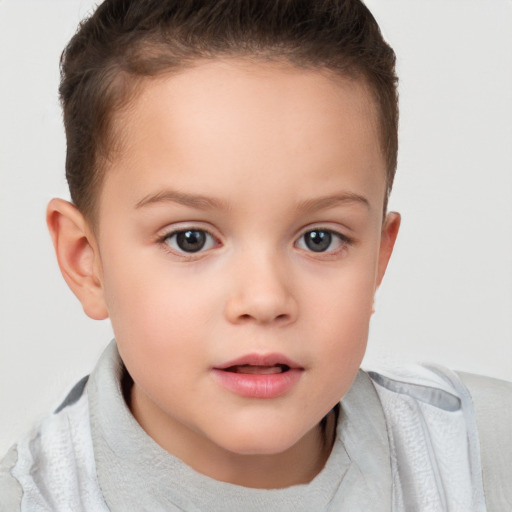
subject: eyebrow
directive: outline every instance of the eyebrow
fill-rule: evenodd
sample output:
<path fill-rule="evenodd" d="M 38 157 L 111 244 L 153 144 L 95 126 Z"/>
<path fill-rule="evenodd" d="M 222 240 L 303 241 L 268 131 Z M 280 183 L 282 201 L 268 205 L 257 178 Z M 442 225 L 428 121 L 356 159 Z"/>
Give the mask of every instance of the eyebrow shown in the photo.
<path fill-rule="evenodd" d="M 149 194 L 136 203 L 135 208 L 138 209 L 146 206 L 160 203 L 173 202 L 189 207 L 202 210 L 215 209 L 227 209 L 227 204 L 220 200 L 200 195 L 196 195 L 170 190 L 165 190 L 154 194 Z"/>
<path fill-rule="evenodd" d="M 302 201 L 299 204 L 297 209 L 309 212 L 317 211 L 334 207 L 340 204 L 351 203 L 360 204 L 364 205 L 367 209 L 371 209 L 368 199 L 356 193 L 345 192 L 338 194 Z"/>
<path fill-rule="evenodd" d="M 180 204 L 185 206 L 202 210 L 221 209 L 228 209 L 227 203 L 221 200 L 201 195 L 195 195 L 172 190 L 166 190 L 153 194 L 149 194 L 136 203 L 135 208 L 138 209 L 147 206 L 160 203 L 172 202 Z M 297 209 L 301 211 L 311 212 L 331 208 L 340 204 L 351 203 L 361 204 L 370 209 L 370 203 L 365 197 L 354 193 L 346 192 L 338 194 L 312 199 L 301 201 L 298 205 Z"/>

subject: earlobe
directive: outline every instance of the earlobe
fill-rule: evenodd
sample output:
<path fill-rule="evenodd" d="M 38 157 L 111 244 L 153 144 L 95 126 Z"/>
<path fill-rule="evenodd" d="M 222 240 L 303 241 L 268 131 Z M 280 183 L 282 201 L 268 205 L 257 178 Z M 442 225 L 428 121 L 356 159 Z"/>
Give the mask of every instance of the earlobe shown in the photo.
<path fill-rule="evenodd" d="M 393 250 L 394 245 L 397 237 L 401 221 L 400 213 L 394 212 L 389 212 L 387 215 L 382 228 L 377 275 L 377 287 L 380 286 Z"/>
<path fill-rule="evenodd" d="M 73 204 L 61 199 L 52 199 L 47 208 L 47 224 L 53 243 L 61 272 L 67 284 L 75 295 L 79 299 L 86 314 L 90 317 L 98 320 L 108 318 L 108 313 L 104 298 L 101 276 L 101 265 L 97 245 L 93 233 L 84 217 Z"/>

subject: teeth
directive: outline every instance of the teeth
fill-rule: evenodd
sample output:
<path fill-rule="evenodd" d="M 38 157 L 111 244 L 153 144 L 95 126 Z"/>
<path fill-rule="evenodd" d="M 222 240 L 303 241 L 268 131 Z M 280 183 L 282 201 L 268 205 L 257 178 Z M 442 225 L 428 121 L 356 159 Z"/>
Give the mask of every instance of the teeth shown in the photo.
<path fill-rule="evenodd" d="M 228 369 L 230 371 L 237 373 L 247 374 L 264 375 L 276 374 L 281 373 L 289 369 L 286 365 L 264 366 L 250 365 L 238 365 L 240 366 L 235 366 Z"/>

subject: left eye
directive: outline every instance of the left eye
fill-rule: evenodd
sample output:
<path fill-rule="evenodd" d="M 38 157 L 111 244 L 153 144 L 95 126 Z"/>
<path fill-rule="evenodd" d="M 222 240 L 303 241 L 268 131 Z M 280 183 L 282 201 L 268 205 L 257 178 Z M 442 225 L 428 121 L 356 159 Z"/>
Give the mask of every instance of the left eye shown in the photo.
<path fill-rule="evenodd" d="M 333 252 L 344 244 L 348 242 L 347 238 L 340 234 L 330 230 L 320 229 L 314 229 L 309 231 L 308 231 L 301 236 L 297 242 L 297 247 L 306 250 L 319 253 L 324 252 Z"/>
<path fill-rule="evenodd" d="M 215 240 L 211 234 L 204 230 L 198 229 L 188 229 L 184 230 L 176 231 L 165 237 L 165 243 L 171 248 L 178 252 L 190 253 L 194 253 L 212 248 L 215 244 Z"/>

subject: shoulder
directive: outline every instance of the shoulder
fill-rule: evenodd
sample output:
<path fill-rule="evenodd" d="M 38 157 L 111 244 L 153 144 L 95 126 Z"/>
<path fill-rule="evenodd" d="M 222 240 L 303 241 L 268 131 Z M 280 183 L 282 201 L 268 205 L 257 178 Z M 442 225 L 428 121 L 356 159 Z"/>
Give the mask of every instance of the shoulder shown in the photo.
<path fill-rule="evenodd" d="M 468 389 L 470 393 L 476 409 L 477 415 L 483 419 L 487 419 L 490 414 L 497 414 L 501 418 L 512 419 L 512 382 L 474 374 L 462 372 L 456 372 L 461 380 Z"/>
<path fill-rule="evenodd" d="M 452 468 L 446 475 L 444 492 L 439 492 L 441 502 L 451 499 L 450 495 L 455 487 L 460 488 L 455 494 L 474 493 L 473 510 L 482 505 L 483 495 L 489 510 L 511 510 L 512 501 L 512 383 L 487 377 L 453 371 L 438 365 L 414 365 L 403 368 L 367 372 L 375 386 L 385 413 L 390 444 L 398 466 L 402 468 L 426 446 L 430 455 L 435 454 L 430 463 L 436 475 L 442 475 L 445 468 Z M 462 468 L 466 468 L 466 477 L 461 481 Z M 409 492 L 407 487 L 402 493 Z"/>
<path fill-rule="evenodd" d="M 490 417 L 492 417 L 496 420 L 508 420 L 509 424 L 504 426 L 506 431 L 510 432 L 510 421 L 512 421 L 512 382 L 474 374 L 462 372 L 457 372 L 458 376 L 469 391 L 473 401 L 478 421 L 487 424 Z M 495 427 L 498 427 L 495 420 L 494 423 Z M 500 421 L 500 426 L 503 426 Z"/>
<path fill-rule="evenodd" d="M 485 493 L 492 510 L 502 510 L 504 505 L 512 509 L 512 383 L 498 379 L 460 372 L 458 374 L 462 381 L 469 391 L 474 407 L 479 434 L 482 470 Z"/>
<path fill-rule="evenodd" d="M 12 512 L 21 510 L 23 496 L 27 487 L 37 487 L 34 482 L 29 482 L 31 475 L 36 473 L 47 459 L 47 452 L 56 447 L 56 437 L 62 437 L 62 433 L 66 430 L 62 418 L 65 414 L 60 412 L 68 406 L 75 404 L 83 394 L 87 380 L 85 377 L 75 386 L 55 413 L 46 418 L 16 444 L 11 447 L 0 463 L 0 512 Z"/>
<path fill-rule="evenodd" d="M 97 480 L 89 421 L 89 407 L 86 386 L 86 379 L 82 379 L 73 389 L 60 407 L 52 414 L 47 417 L 10 450 L 2 462 L 0 473 L 0 510 L 10 512 L 21 510 L 29 510 L 33 512 L 58 512 L 66 510 L 79 510 L 81 505 L 88 505 L 87 510 L 104 510 L 104 503 Z"/>
<path fill-rule="evenodd" d="M 18 458 L 17 446 L 15 444 L 7 453 L 0 463 L 0 510 L 3 512 L 10 512 L 19 511 L 21 508 L 22 488 L 18 480 L 13 476 L 11 471 L 16 465 Z"/>
<path fill-rule="evenodd" d="M 512 382 L 464 372 L 456 372 L 440 365 L 430 365 L 410 365 L 404 367 L 367 372 L 378 389 L 385 389 L 393 393 L 411 397 L 442 409 L 457 409 L 464 406 L 474 408 L 479 424 L 493 415 L 495 419 L 512 420 Z"/>
<path fill-rule="evenodd" d="M 458 375 L 444 367 L 435 365 L 409 365 L 401 367 L 381 369 L 377 371 L 371 371 L 367 372 L 375 386 L 383 407 L 390 420 L 394 418 L 402 419 L 405 413 L 415 417 L 421 412 L 423 416 L 427 415 L 436 410 L 450 412 L 456 412 L 464 409 L 469 410 L 472 406 L 470 395 Z M 448 415 L 444 417 L 446 422 L 455 417 L 454 415 Z"/>
<path fill-rule="evenodd" d="M 389 440 L 393 487 L 393 501 L 397 506 L 397 510 L 425 510 L 428 502 L 432 510 L 470 510 L 481 512 L 486 509 L 481 475 L 477 428 L 469 394 L 456 374 L 440 367 L 415 365 L 369 373 L 380 399 L 386 420 L 386 426 Z"/>

